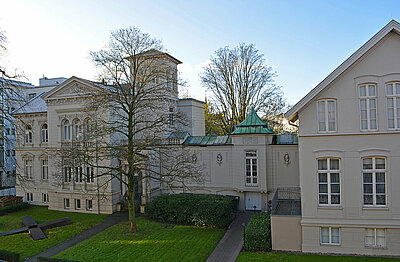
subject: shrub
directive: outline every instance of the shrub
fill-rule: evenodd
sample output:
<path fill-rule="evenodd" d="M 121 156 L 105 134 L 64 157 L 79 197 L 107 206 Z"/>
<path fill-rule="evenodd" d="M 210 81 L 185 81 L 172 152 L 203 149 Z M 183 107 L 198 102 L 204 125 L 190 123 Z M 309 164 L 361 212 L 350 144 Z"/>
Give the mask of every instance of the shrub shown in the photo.
<path fill-rule="evenodd" d="M 188 224 L 198 226 L 207 226 L 221 228 L 227 228 L 232 221 L 232 200 L 228 197 L 220 195 L 186 194 L 174 194 L 172 195 L 163 195 L 156 197 L 153 201 L 146 205 L 145 213 L 147 217 L 158 221 L 182 224 Z"/>
<path fill-rule="evenodd" d="M 270 216 L 265 213 L 258 213 L 253 215 L 248 225 L 245 230 L 245 249 L 248 251 L 271 251 L 271 237 Z"/>
<path fill-rule="evenodd" d="M 76 262 L 72 260 L 60 259 L 54 258 L 38 257 L 37 260 L 39 262 Z"/>
<path fill-rule="evenodd" d="M 31 204 L 24 202 L 13 205 L 9 206 L 8 206 L 1 208 L 0 209 L 0 216 L 3 215 L 14 212 L 24 209 L 29 208 Z"/>
<path fill-rule="evenodd" d="M 15 262 L 19 262 L 20 258 L 20 254 L 4 250 L 0 250 L 0 260 L 3 261 Z"/>

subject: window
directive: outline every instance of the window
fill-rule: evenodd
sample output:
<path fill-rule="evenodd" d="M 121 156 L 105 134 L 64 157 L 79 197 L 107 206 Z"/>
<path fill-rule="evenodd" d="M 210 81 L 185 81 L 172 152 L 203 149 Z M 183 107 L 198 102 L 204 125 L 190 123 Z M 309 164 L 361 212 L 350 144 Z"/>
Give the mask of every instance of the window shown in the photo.
<path fill-rule="evenodd" d="M 321 132 L 332 132 L 336 131 L 336 101 L 334 100 L 320 100 L 322 101 L 318 101 L 318 111 L 317 109 L 318 115 L 318 131 Z"/>
<path fill-rule="evenodd" d="M 25 177 L 29 179 L 32 179 L 33 177 L 33 161 L 30 159 L 25 159 L 24 161 L 24 165 Z"/>
<path fill-rule="evenodd" d="M 340 196 L 340 170 L 339 163 L 340 163 L 339 159 L 333 158 L 325 158 L 321 159 L 318 159 L 318 180 L 319 194 L 318 192 L 319 205 L 340 205 L 341 201 Z"/>
<path fill-rule="evenodd" d="M 64 178 L 64 182 L 67 182 L 68 183 L 72 181 L 72 171 L 71 167 L 67 165 L 64 162 L 63 170 Z"/>
<path fill-rule="evenodd" d="M 388 83 L 386 85 L 387 107 L 387 113 L 388 129 L 399 129 L 400 127 L 400 83 Z"/>
<path fill-rule="evenodd" d="M 81 209 L 81 200 L 79 199 L 75 199 L 75 209 Z"/>
<path fill-rule="evenodd" d="M 48 126 L 47 124 L 43 124 L 41 127 L 41 139 L 42 143 L 47 143 L 48 141 Z"/>
<path fill-rule="evenodd" d="M 71 135 L 70 124 L 68 120 L 64 120 L 62 126 L 62 140 L 65 141 L 69 141 L 71 139 Z"/>
<path fill-rule="evenodd" d="M 93 205 L 92 200 L 86 200 L 86 206 L 87 210 L 92 210 L 93 209 Z"/>
<path fill-rule="evenodd" d="M 83 128 L 83 135 L 85 140 L 89 139 L 90 138 L 91 126 L 91 120 L 90 118 L 86 118 L 84 121 Z"/>
<path fill-rule="evenodd" d="M 74 173 L 75 178 L 75 182 L 78 183 L 82 183 L 83 181 L 83 168 L 81 167 L 75 167 L 75 175 Z"/>
<path fill-rule="evenodd" d="M 49 202 L 49 198 L 48 194 L 42 194 L 42 202 L 44 203 L 48 203 Z"/>
<path fill-rule="evenodd" d="M 41 168 L 42 178 L 43 180 L 47 180 L 48 178 L 48 160 L 46 159 L 42 159 L 41 162 Z"/>
<path fill-rule="evenodd" d="M 376 84 L 366 84 L 359 86 L 360 106 L 360 112 L 361 130 L 377 130 L 377 119 L 376 88 Z"/>
<path fill-rule="evenodd" d="M 93 183 L 94 181 L 94 168 L 92 167 L 86 167 L 86 173 L 87 179 L 87 183 Z"/>
<path fill-rule="evenodd" d="M 30 202 L 33 201 L 33 193 L 26 193 L 26 201 Z"/>
<path fill-rule="evenodd" d="M 25 143 L 32 143 L 33 141 L 33 134 L 31 125 L 26 125 L 25 130 Z"/>
<path fill-rule="evenodd" d="M 340 244 L 340 229 L 336 227 L 321 227 L 320 232 L 320 243 L 323 244 L 337 245 Z"/>
<path fill-rule="evenodd" d="M 386 206 L 386 159 L 381 157 L 370 157 L 368 158 L 363 158 L 362 161 L 363 190 L 363 204 L 366 206 Z"/>
<path fill-rule="evenodd" d="M 386 245 L 386 230 L 384 229 L 371 228 L 367 228 L 365 231 L 365 246 L 368 247 L 385 247 Z"/>
<path fill-rule="evenodd" d="M 79 119 L 75 119 L 73 122 L 73 139 L 75 140 L 79 140 L 81 137 L 81 124 Z"/>
<path fill-rule="evenodd" d="M 246 185 L 251 186 L 257 185 L 258 181 L 257 178 L 257 167 L 258 169 L 257 162 L 257 153 L 255 150 L 245 151 L 245 164 L 246 174 L 245 172 L 246 178 Z"/>
<path fill-rule="evenodd" d="M 70 208 L 70 199 L 66 198 L 64 198 L 64 208 L 66 209 Z"/>

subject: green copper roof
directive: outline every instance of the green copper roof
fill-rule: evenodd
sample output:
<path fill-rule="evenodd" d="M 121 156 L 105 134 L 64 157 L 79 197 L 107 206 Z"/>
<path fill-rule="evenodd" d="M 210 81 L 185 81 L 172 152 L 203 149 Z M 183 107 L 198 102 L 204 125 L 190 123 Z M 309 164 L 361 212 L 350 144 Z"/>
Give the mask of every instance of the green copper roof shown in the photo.
<path fill-rule="evenodd" d="M 213 146 L 226 145 L 230 145 L 231 143 L 231 138 L 228 136 L 190 136 L 185 140 L 184 145 L 195 146 Z"/>
<path fill-rule="evenodd" d="M 257 114 L 253 107 L 249 114 L 244 121 L 237 125 L 235 129 L 231 134 L 274 134 L 274 131 L 270 128 L 266 122 L 264 122 Z"/>

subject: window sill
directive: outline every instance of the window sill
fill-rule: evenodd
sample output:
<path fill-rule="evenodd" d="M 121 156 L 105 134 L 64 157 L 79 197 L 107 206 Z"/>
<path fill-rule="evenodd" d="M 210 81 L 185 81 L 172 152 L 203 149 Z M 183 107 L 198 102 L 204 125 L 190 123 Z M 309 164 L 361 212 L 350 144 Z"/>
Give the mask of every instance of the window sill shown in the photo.
<path fill-rule="evenodd" d="M 325 243 L 320 243 L 320 246 L 332 246 L 337 247 L 342 245 L 339 243 L 338 244 L 332 243 L 333 244 Z"/>
<path fill-rule="evenodd" d="M 258 184 L 245 184 L 246 187 L 258 187 Z"/>
<path fill-rule="evenodd" d="M 327 206 L 322 205 L 318 205 L 317 208 L 320 209 L 336 210 L 343 210 L 343 207 L 341 206 L 331 206 L 327 205 Z"/>
<path fill-rule="evenodd" d="M 365 246 L 366 249 L 379 249 L 383 250 L 387 249 L 386 245 L 385 247 L 375 246 Z"/>
<path fill-rule="evenodd" d="M 372 207 L 367 206 L 363 206 L 362 209 L 365 210 L 370 210 L 375 211 L 373 210 L 382 211 L 389 211 L 389 208 L 386 206 L 381 207 L 377 206 L 370 206 Z"/>

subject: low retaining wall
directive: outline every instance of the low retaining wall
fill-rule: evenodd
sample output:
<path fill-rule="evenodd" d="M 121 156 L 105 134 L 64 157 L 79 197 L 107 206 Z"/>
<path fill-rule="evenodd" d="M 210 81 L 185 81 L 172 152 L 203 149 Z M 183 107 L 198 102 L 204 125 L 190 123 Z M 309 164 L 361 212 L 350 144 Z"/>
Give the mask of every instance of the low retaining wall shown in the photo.
<path fill-rule="evenodd" d="M 289 216 L 271 216 L 271 228 L 272 248 L 273 250 L 290 251 L 302 251 L 302 233 L 300 221 L 301 221 L 301 217 Z"/>

